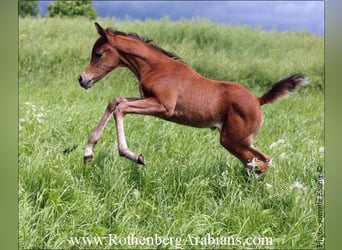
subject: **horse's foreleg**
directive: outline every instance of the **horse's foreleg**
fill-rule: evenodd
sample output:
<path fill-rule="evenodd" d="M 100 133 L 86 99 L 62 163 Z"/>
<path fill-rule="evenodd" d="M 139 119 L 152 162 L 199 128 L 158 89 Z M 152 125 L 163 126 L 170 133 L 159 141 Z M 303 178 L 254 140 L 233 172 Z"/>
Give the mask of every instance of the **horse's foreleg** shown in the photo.
<path fill-rule="evenodd" d="M 144 157 L 140 154 L 133 153 L 128 147 L 127 144 L 124 132 L 123 117 L 123 115 L 121 114 L 117 115 L 115 111 L 114 113 L 114 117 L 116 125 L 117 137 L 118 143 L 118 147 L 119 155 L 122 156 L 126 157 L 131 160 L 140 164 L 145 165 Z"/>
<path fill-rule="evenodd" d="M 102 133 L 110 118 L 113 111 L 110 112 L 107 108 L 99 123 L 97 125 L 95 129 L 93 130 L 88 139 L 87 144 L 85 148 L 84 155 L 84 163 L 87 163 L 91 161 L 93 157 L 93 150 Z"/>
<path fill-rule="evenodd" d="M 121 102 L 125 101 L 129 102 L 130 101 L 138 100 L 140 98 L 116 98 L 110 102 L 107 106 L 106 110 L 101 119 L 94 130 L 93 130 L 88 139 L 84 154 L 84 163 L 87 163 L 92 160 L 93 156 L 93 150 L 101 135 L 117 105 Z"/>
<path fill-rule="evenodd" d="M 158 116 L 162 117 L 166 114 L 169 114 L 164 106 L 158 103 L 156 99 L 152 98 L 147 99 L 139 100 L 131 102 L 123 102 L 119 104 L 116 108 L 114 112 L 114 117 L 116 125 L 118 143 L 118 147 L 119 155 L 127 158 L 135 162 L 140 164 L 145 165 L 144 157 L 140 154 L 134 153 L 128 148 L 124 132 L 124 126 L 123 121 L 124 115 L 129 114 L 136 114 Z"/>

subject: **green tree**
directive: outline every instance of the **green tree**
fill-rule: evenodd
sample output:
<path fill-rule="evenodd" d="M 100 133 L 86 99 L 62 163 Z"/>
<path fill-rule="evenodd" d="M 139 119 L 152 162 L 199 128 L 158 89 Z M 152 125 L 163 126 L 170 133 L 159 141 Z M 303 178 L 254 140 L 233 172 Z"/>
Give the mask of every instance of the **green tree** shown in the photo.
<path fill-rule="evenodd" d="M 37 16 L 39 12 L 38 3 L 38 1 L 36 0 L 19 0 L 18 4 L 18 8 L 19 16 L 23 17 L 28 16 Z"/>
<path fill-rule="evenodd" d="M 96 10 L 92 8 L 91 4 L 92 0 L 82 0 L 70 1 L 56 0 L 56 1 L 48 5 L 49 17 L 60 16 L 72 17 L 81 16 L 85 16 L 89 18 L 90 19 L 95 19 L 96 15 L 97 15 Z"/>

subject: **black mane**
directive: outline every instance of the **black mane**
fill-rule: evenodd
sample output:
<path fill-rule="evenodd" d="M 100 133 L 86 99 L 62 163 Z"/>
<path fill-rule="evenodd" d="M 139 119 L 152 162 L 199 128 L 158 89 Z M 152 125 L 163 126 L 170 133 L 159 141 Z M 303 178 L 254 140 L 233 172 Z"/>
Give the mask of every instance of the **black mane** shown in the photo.
<path fill-rule="evenodd" d="M 181 58 L 174 53 L 169 51 L 167 51 L 162 48 L 156 44 L 155 44 L 153 40 L 149 38 L 141 37 L 138 34 L 134 33 L 128 33 L 112 29 L 113 28 L 108 28 L 109 31 L 115 35 L 119 35 L 128 37 L 133 38 L 137 40 L 141 41 L 147 44 L 160 51 L 167 56 L 173 59 L 181 61 Z"/>

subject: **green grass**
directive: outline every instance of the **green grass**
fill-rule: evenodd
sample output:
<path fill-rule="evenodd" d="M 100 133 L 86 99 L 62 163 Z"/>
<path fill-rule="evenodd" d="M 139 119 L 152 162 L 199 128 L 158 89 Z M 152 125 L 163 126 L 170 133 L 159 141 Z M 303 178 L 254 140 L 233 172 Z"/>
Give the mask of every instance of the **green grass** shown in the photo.
<path fill-rule="evenodd" d="M 234 237 L 236 246 L 216 246 L 216 248 L 249 248 L 315 249 L 319 227 L 316 197 L 318 176 L 317 167 L 324 166 L 324 153 L 320 152 L 324 145 L 323 124 L 324 115 L 323 94 L 324 83 L 323 38 L 305 33 L 289 33 L 267 32 L 257 29 L 219 25 L 200 20 L 175 22 L 167 21 L 123 22 L 107 19 L 98 21 L 105 27 L 110 26 L 153 38 L 161 47 L 175 52 L 202 74 L 210 78 L 240 81 L 258 95 L 266 91 L 276 80 L 296 72 L 302 72 L 311 79 L 311 84 L 289 98 L 273 105 L 264 106 L 264 125 L 255 142 L 256 147 L 273 157 L 273 166 L 263 179 L 245 179 L 241 163 L 220 146 L 217 131 L 187 127 L 145 116 L 126 116 L 125 121 L 125 130 L 128 143 L 132 150 L 144 154 L 148 166 L 139 166 L 118 156 L 114 122 L 109 123 L 95 150 L 95 158 L 91 164 L 83 166 L 83 152 L 88 136 L 99 120 L 109 100 L 119 96 L 138 96 L 136 80 L 128 70 L 120 69 L 110 74 L 88 92 L 80 88 L 77 78 L 87 64 L 92 46 L 97 36 L 93 23 L 84 19 L 20 19 L 19 42 L 19 247 L 24 249 L 109 248 L 157 248 L 149 245 L 112 245 L 105 241 L 103 245 L 89 244 L 72 245 L 69 237 L 106 237 L 110 235 L 125 238 L 133 234 L 140 238 L 154 236 L 182 238 L 182 248 L 206 248 L 203 239 L 192 246 L 189 238 L 205 237 L 209 234 L 213 237 Z M 272 239 L 272 246 L 244 245 L 237 244 L 249 237 L 268 237 Z M 175 248 L 164 244 L 158 248 Z"/>

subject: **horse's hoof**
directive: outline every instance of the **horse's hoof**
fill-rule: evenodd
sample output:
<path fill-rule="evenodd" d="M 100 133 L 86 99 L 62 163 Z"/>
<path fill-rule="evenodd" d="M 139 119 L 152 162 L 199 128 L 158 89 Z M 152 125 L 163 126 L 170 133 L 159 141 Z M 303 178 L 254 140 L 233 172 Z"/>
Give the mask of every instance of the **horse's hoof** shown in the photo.
<path fill-rule="evenodd" d="M 252 175 L 259 175 L 267 173 L 268 170 L 271 164 L 271 160 L 267 161 L 258 160 L 257 158 L 253 158 L 250 162 L 249 160 L 245 166 L 247 175 L 249 176 Z"/>
<path fill-rule="evenodd" d="M 137 163 L 143 165 L 145 165 L 145 161 L 143 155 L 139 154 L 137 159 Z"/>
<path fill-rule="evenodd" d="M 84 156 L 83 160 L 84 164 L 86 164 L 90 162 L 93 158 L 93 155 L 88 155 L 90 156 Z"/>

